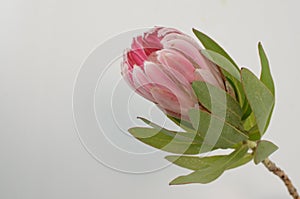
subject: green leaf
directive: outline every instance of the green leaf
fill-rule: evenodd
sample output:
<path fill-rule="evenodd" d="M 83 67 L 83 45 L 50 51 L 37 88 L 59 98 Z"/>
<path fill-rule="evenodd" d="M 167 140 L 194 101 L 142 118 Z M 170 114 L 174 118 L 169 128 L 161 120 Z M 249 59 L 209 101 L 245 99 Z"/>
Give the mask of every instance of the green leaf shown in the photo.
<path fill-rule="evenodd" d="M 238 128 L 242 128 L 241 118 L 242 114 L 242 112 L 241 108 L 239 104 L 235 99 L 222 89 L 216 87 L 208 83 L 196 81 L 192 83 L 192 85 L 193 89 L 201 105 L 203 106 L 214 115 L 215 115 L 223 119 L 227 122 Z"/>
<path fill-rule="evenodd" d="M 254 160 L 255 164 L 257 164 L 261 162 L 267 158 L 274 152 L 279 148 L 276 145 L 269 141 L 262 140 L 260 141 L 259 141 L 255 150 L 254 155 Z"/>
<path fill-rule="evenodd" d="M 211 61 L 221 68 L 221 70 L 224 76 L 226 77 L 227 83 L 229 83 L 229 85 L 226 86 L 228 90 L 228 86 L 230 85 L 231 86 L 235 94 L 238 101 L 242 104 L 244 103 L 244 98 L 245 98 L 243 90 L 241 83 L 240 70 L 235 67 L 227 58 L 213 51 L 209 50 L 201 50 L 202 54 L 208 58 Z"/>
<path fill-rule="evenodd" d="M 261 71 L 260 79 L 271 92 L 273 95 L 274 97 L 275 95 L 275 88 L 273 79 L 271 73 L 268 59 L 266 54 L 261 43 L 259 42 L 258 46 L 259 56 L 260 56 L 261 68 L 262 68 Z M 274 104 L 270 113 L 266 127 L 266 130 L 270 122 L 272 114 L 274 108 Z"/>
<path fill-rule="evenodd" d="M 244 121 L 245 120 L 251 115 L 252 111 L 250 106 L 247 100 L 245 100 L 242 108 L 243 112 L 242 120 Z"/>
<path fill-rule="evenodd" d="M 245 102 L 245 98 L 246 100 L 244 92 L 242 85 L 242 83 L 237 79 L 228 73 L 227 71 L 223 70 L 222 71 L 222 72 L 226 78 L 227 81 L 234 91 L 236 98 L 240 104 L 241 107 Z"/>
<path fill-rule="evenodd" d="M 235 71 L 233 71 L 232 66 L 233 65 L 237 70 L 237 71 L 241 71 L 240 70 L 238 66 L 223 48 L 207 35 L 199 31 L 200 30 L 193 29 L 193 31 L 196 36 L 207 50 L 209 50 L 215 52 L 214 55 L 218 54 L 221 55 L 214 58 L 219 62 L 220 65 L 221 61 L 223 63 L 219 66 L 222 68 L 227 68 L 227 70 L 222 70 L 223 73 L 226 78 L 232 86 L 239 101 L 242 106 L 244 98 L 245 97 L 243 91 L 242 87 L 240 83 L 240 75 L 237 75 Z M 232 65 L 228 65 L 228 60 L 232 64 Z"/>
<path fill-rule="evenodd" d="M 244 67 L 241 71 L 242 78 L 242 82 L 246 96 L 253 112 L 255 117 L 258 128 L 261 135 L 263 135 L 266 129 L 266 127 L 268 123 L 269 116 L 272 110 L 274 102 L 274 97 L 267 87 L 255 76 L 252 72 L 245 68 Z"/>
<path fill-rule="evenodd" d="M 141 120 L 150 126 L 167 135 L 174 136 L 172 137 L 177 136 L 177 138 L 184 137 L 189 138 L 193 140 L 198 141 L 200 143 L 202 142 L 202 138 L 199 137 L 194 130 L 189 129 L 189 131 L 185 132 L 173 131 L 166 129 L 150 121 L 145 118 L 141 117 L 136 117 Z"/>
<path fill-rule="evenodd" d="M 220 159 L 221 158 L 212 158 L 214 159 L 213 164 L 207 167 L 195 171 L 188 175 L 184 176 L 180 176 L 170 182 L 170 185 L 188 184 L 191 183 L 200 183 L 205 184 L 213 181 L 219 177 L 227 168 L 229 168 L 244 157 L 248 150 L 247 146 L 243 145 L 243 146 L 235 150 L 235 151 L 228 155 Z"/>
<path fill-rule="evenodd" d="M 190 125 L 192 124 L 184 120 L 182 120 L 178 118 L 173 117 L 169 115 L 167 115 L 168 118 L 178 126 L 182 128 L 184 130 L 189 132 L 193 132 L 194 130 L 192 125 Z"/>
<path fill-rule="evenodd" d="M 265 52 L 261 43 L 259 41 L 258 48 L 261 63 L 261 67 L 262 67 L 260 79 L 271 92 L 274 96 L 275 90 L 274 84 L 270 69 L 269 64 L 269 62 Z"/>
<path fill-rule="evenodd" d="M 271 111 L 269 115 L 265 129 L 266 131 L 270 123 L 270 121 L 272 117 L 273 109 L 274 111 L 275 101 L 272 107 Z"/>
<path fill-rule="evenodd" d="M 223 56 L 227 59 L 239 70 L 238 66 L 237 65 L 230 56 L 226 53 L 224 49 L 212 39 L 208 36 L 200 31 L 193 28 L 193 31 L 196 36 L 207 50 L 210 50 L 215 52 Z"/>
<path fill-rule="evenodd" d="M 223 174 L 224 170 L 223 168 L 213 167 L 208 167 L 208 168 L 201 170 L 195 171 L 188 175 L 184 176 L 180 176 L 176 178 L 169 183 L 171 185 L 179 185 L 186 184 L 197 183 L 206 184 L 211 182 L 215 180 L 220 176 Z"/>
<path fill-rule="evenodd" d="M 213 166 L 217 164 L 223 164 L 226 160 L 228 155 L 218 155 L 216 156 L 201 157 L 195 156 L 167 156 L 166 159 L 176 165 L 187 169 L 194 170 L 199 170 L 207 168 Z M 235 168 L 243 165 L 247 163 L 253 158 L 252 154 L 248 153 L 246 153 L 243 157 L 227 167 L 226 170 Z"/>
<path fill-rule="evenodd" d="M 172 134 L 174 133 L 170 131 L 152 122 L 145 118 L 141 117 L 137 117 L 137 119 L 143 120 L 142 121 L 155 129 L 163 131 L 167 134 L 170 132 Z"/>
<path fill-rule="evenodd" d="M 248 131 L 252 128 L 257 125 L 256 122 L 256 120 L 253 112 L 252 111 L 251 109 L 251 113 L 247 118 L 247 119 L 243 121 L 243 125 L 245 130 L 247 133 L 248 134 L 249 132 Z"/>
<path fill-rule="evenodd" d="M 237 143 L 241 142 L 249 138 L 240 130 L 228 123 L 223 119 L 204 111 L 196 109 L 191 109 L 189 112 L 189 116 L 191 121 L 194 128 L 200 135 L 200 136 L 204 138 L 203 142 L 203 146 L 202 150 L 206 151 L 210 149 L 203 148 L 206 147 L 225 148 L 229 148 L 233 146 Z"/>
<path fill-rule="evenodd" d="M 227 155 L 223 164 L 224 168 L 231 168 L 232 166 L 232 165 L 236 164 L 239 160 L 243 158 L 247 152 L 249 148 L 247 145 L 241 145 L 241 147 L 240 147 L 235 150 L 230 154 L 228 156 Z"/>
<path fill-rule="evenodd" d="M 128 131 L 136 138 L 142 142 L 146 144 L 161 150 L 173 153 L 180 154 L 198 154 L 202 145 L 202 139 L 198 136 L 195 134 L 187 132 L 177 132 L 169 131 L 165 129 L 146 128 L 142 127 L 133 127 L 135 128 L 130 128 Z"/>
<path fill-rule="evenodd" d="M 240 72 L 232 62 L 222 55 L 216 52 L 210 50 L 206 50 L 204 49 L 200 51 L 202 52 L 202 54 L 211 61 L 226 71 L 236 79 L 240 81 L 241 77 L 240 76 Z"/>
<path fill-rule="evenodd" d="M 227 168 L 227 170 L 233 169 L 241 166 L 246 164 L 252 160 L 253 159 L 253 155 L 249 153 L 247 153 L 246 155 L 239 160 L 234 163 Z"/>
<path fill-rule="evenodd" d="M 249 140 L 256 141 L 261 139 L 261 135 L 258 129 L 258 126 L 256 125 L 252 127 L 248 132 Z"/>
<path fill-rule="evenodd" d="M 166 156 L 165 158 L 169 161 L 176 165 L 187 169 L 194 170 L 199 170 L 204 169 L 209 167 L 219 160 L 222 157 L 220 156 L 203 157 L 187 156 Z"/>

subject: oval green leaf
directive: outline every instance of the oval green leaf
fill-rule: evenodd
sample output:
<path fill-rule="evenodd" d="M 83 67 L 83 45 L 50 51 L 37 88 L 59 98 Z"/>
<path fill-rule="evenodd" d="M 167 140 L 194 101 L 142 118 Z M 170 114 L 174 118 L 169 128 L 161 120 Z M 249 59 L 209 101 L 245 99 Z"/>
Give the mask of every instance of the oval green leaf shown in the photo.
<path fill-rule="evenodd" d="M 202 145 L 202 139 L 198 136 L 192 133 L 186 132 L 176 132 L 170 131 L 166 129 L 160 129 L 140 127 L 133 127 L 135 128 L 130 128 L 128 131 L 137 139 L 146 144 L 158 149 L 169 152 L 177 154 L 198 154 Z"/>
<path fill-rule="evenodd" d="M 215 52 L 223 56 L 227 59 L 239 70 L 239 69 L 237 65 L 224 49 L 211 38 L 207 35 L 200 31 L 193 28 L 193 32 L 195 35 L 207 50 L 210 50 Z"/>
<path fill-rule="evenodd" d="M 254 114 L 259 131 L 261 135 L 263 135 L 266 129 L 271 111 L 272 111 L 274 102 L 274 97 L 267 87 L 255 76 L 252 72 L 245 68 L 244 67 L 241 71 L 242 79 L 242 83 L 244 88 L 245 94 L 249 103 Z"/>
<path fill-rule="evenodd" d="M 276 145 L 269 141 L 264 140 L 260 140 L 262 141 L 259 141 L 255 150 L 254 156 L 254 160 L 255 164 L 258 164 L 267 158 L 279 148 Z"/>
<path fill-rule="evenodd" d="M 170 185 L 178 185 L 182 184 L 199 183 L 204 184 L 209 183 L 215 180 L 228 168 L 240 160 L 244 157 L 248 150 L 247 146 L 243 145 L 230 154 L 220 159 L 221 158 L 213 158 L 211 159 L 213 164 L 205 168 L 198 170 L 195 171 L 188 175 L 184 176 L 180 176 L 176 178 L 172 181 L 171 180 Z"/>
<path fill-rule="evenodd" d="M 235 65 L 232 64 L 232 62 L 222 55 L 218 53 L 211 50 L 207 50 L 203 49 L 202 51 L 201 49 L 202 54 L 211 61 L 226 71 L 236 79 L 239 81 L 241 81 L 241 79 L 239 69 L 236 68 Z"/>
<path fill-rule="evenodd" d="M 271 73 L 268 59 L 266 54 L 261 43 L 259 41 L 258 48 L 260 58 L 261 66 L 261 72 L 260 79 L 271 92 L 274 96 L 275 95 L 275 91 L 274 82 Z"/>
<path fill-rule="evenodd" d="M 217 116 L 201 110 L 197 109 L 191 109 L 189 112 L 189 116 L 191 121 L 194 128 L 204 140 L 203 141 L 203 147 L 227 148 L 231 148 L 236 144 L 245 140 L 249 137 L 243 133 L 243 132 L 227 122 L 223 119 Z M 201 150 L 207 151 L 209 149 L 203 148 Z"/>
<path fill-rule="evenodd" d="M 192 83 L 192 85 L 193 89 L 197 97 L 200 104 L 210 111 L 210 113 L 219 117 L 223 119 L 234 126 L 241 129 L 242 127 L 241 119 L 242 115 L 242 111 L 240 106 L 238 102 L 230 95 L 222 89 L 216 87 L 208 83 L 197 81 L 196 81 Z"/>

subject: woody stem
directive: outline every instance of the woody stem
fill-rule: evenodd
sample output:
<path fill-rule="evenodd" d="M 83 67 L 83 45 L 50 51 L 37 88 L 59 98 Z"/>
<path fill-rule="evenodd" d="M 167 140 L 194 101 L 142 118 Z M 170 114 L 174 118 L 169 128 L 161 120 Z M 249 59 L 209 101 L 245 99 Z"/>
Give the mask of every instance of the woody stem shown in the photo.
<path fill-rule="evenodd" d="M 293 199 L 300 199 L 300 197 L 295 187 L 292 183 L 288 176 L 287 175 L 283 170 L 276 166 L 276 164 L 267 158 L 262 162 L 267 169 L 275 175 L 279 177 L 284 183 Z"/>

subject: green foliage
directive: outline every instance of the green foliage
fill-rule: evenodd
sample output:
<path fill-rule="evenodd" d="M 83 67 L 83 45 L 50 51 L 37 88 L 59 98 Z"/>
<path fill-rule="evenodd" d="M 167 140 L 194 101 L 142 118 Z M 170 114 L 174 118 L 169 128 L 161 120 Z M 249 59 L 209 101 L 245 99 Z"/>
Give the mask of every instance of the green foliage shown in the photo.
<path fill-rule="evenodd" d="M 260 79 L 270 91 L 273 95 L 275 99 L 275 88 L 273 80 L 271 73 L 268 59 L 264 50 L 261 43 L 259 41 L 258 47 L 261 64 L 261 72 Z M 268 119 L 267 124 L 265 128 L 266 128 L 265 131 L 269 125 L 271 118 L 275 103 L 274 103 Z"/>
<path fill-rule="evenodd" d="M 274 96 L 275 94 L 275 89 L 273 79 L 271 73 L 268 59 L 261 43 L 259 41 L 258 48 L 261 64 L 261 73 L 260 78 L 261 82 L 265 84 L 265 85 L 270 91 Z"/>
<path fill-rule="evenodd" d="M 213 167 L 216 164 L 221 164 L 225 162 L 228 157 L 228 155 L 220 155 L 204 157 L 192 156 L 176 156 L 172 155 L 174 156 L 167 156 L 166 159 L 176 165 L 187 169 L 194 170 L 200 170 L 205 169 L 209 167 Z M 231 165 L 226 168 L 226 170 L 232 169 L 243 165 L 247 163 L 252 160 L 253 156 L 251 153 L 246 153 L 243 157 Z"/>
<path fill-rule="evenodd" d="M 202 110 L 194 109 L 189 110 L 189 116 L 192 124 L 194 128 L 200 136 L 204 138 L 203 142 L 205 143 L 205 147 L 227 148 L 232 148 L 236 144 L 245 140 L 248 138 L 242 131 L 233 126 L 222 118 Z M 207 149 L 205 148 L 205 152 Z"/>
<path fill-rule="evenodd" d="M 240 75 L 239 70 L 229 59 L 224 56 L 214 51 L 210 50 L 207 50 L 205 49 L 201 51 L 203 55 L 209 59 L 211 61 L 222 68 L 222 69 L 226 71 L 236 79 L 240 81 Z"/>
<path fill-rule="evenodd" d="M 176 165 L 194 171 L 188 175 L 180 176 L 169 183 L 173 185 L 195 183 L 200 183 L 205 184 L 213 181 L 223 174 L 227 170 L 241 166 L 252 160 L 257 164 L 269 157 L 278 147 L 269 141 L 261 140 L 270 122 L 275 102 L 275 87 L 271 73 L 268 59 L 260 42 L 258 48 L 261 66 L 261 73 L 259 79 L 249 70 L 245 68 L 239 69 L 239 67 L 223 48 L 207 35 L 193 28 L 193 32 L 203 45 L 205 49 L 201 51 L 203 55 L 218 66 L 226 82 L 224 90 L 204 82 L 196 81 L 192 83 L 192 87 L 202 109 L 191 109 L 188 114 L 189 118 L 181 119 L 168 115 L 166 116 L 184 131 L 172 131 L 164 128 L 144 118 L 138 117 L 152 128 L 139 127 L 135 127 L 128 130 L 135 138 L 148 145 L 167 152 L 173 153 L 178 155 L 167 156 L 166 159 Z M 207 156 L 209 157 L 189 156 L 211 151 L 217 149 L 235 149 L 232 153 L 225 155 Z M 246 143 L 252 143 L 255 147 L 249 146 L 254 152 L 248 154 L 248 147 Z"/>
<path fill-rule="evenodd" d="M 153 128 L 137 127 L 133 127 L 135 128 L 130 128 L 128 131 L 137 139 L 144 143 L 153 147 L 164 151 L 173 153 L 178 154 L 198 154 L 202 145 L 202 140 L 197 135 L 188 133 L 184 134 L 177 132 L 169 131 L 165 129 L 161 129 L 161 130 Z"/>
<path fill-rule="evenodd" d="M 261 162 L 267 158 L 279 148 L 276 145 L 269 141 L 262 140 L 260 141 L 259 141 L 255 150 L 254 155 L 254 160 L 255 164 L 257 164 Z"/>
<path fill-rule="evenodd" d="M 194 91 L 197 97 L 200 104 L 204 107 L 213 115 L 215 115 L 224 120 L 235 127 L 239 129 L 242 129 L 242 125 L 241 121 L 242 111 L 240 106 L 236 100 L 230 95 L 222 89 L 216 87 L 208 83 L 198 81 L 194 81 L 192 85 Z"/>
<path fill-rule="evenodd" d="M 228 60 L 239 70 L 238 66 L 237 65 L 224 49 L 211 38 L 207 35 L 201 32 L 200 31 L 193 28 L 193 31 L 196 36 L 207 50 L 210 50 L 215 52 L 223 56 Z"/>
<path fill-rule="evenodd" d="M 190 132 L 194 132 L 194 130 L 190 122 L 183 120 L 182 120 L 178 118 L 172 117 L 174 116 L 167 115 L 168 118 L 178 126 L 182 128 L 184 130 Z"/>
<path fill-rule="evenodd" d="M 182 176 L 180 176 L 176 178 L 172 181 L 171 180 L 170 185 L 178 185 L 183 184 L 198 183 L 205 184 L 213 181 L 223 174 L 224 171 L 228 169 L 233 168 L 233 164 L 234 165 L 242 159 L 244 158 L 247 153 L 248 149 L 248 147 L 244 145 L 243 145 L 230 154 L 226 156 L 218 157 L 220 156 L 214 157 L 206 158 L 206 162 L 202 162 L 202 164 L 206 164 L 206 166 L 201 166 L 201 164 L 198 165 L 200 169 L 195 171 L 188 175 Z M 199 164 L 199 159 L 198 162 Z"/>
<path fill-rule="evenodd" d="M 206 49 L 202 50 L 202 54 L 221 68 L 223 73 L 227 80 L 234 90 L 236 96 L 241 105 L 244 103 L 245 97 L 241 83 L 241 78 L 239 72 L 240 70 L 236 63 L 233 60 L 223 48 L 207 35 L 199 31 L 200 30 L 193 29 L 193 31 L 196 36 Z"/>
<path fill-rule="evenodd" d="M 245 68 L 241 69 L 242 82 L 247 99 L 252 110 L 253 111 L 260 134 L 263 135 L 266 129 L 269 119 L 269 117 L 272 111 L 274 103 L 274 97 L 270 91 L 252 72 Z"/>

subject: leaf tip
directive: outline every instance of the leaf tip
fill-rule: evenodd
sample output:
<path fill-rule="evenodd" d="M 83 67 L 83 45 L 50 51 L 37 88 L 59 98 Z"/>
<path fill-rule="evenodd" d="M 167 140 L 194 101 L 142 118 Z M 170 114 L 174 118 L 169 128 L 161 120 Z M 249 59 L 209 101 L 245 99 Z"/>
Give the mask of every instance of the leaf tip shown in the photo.
<path fill-rule="evenodd" d="M 175 162 L 176 158 L 175 156 L 165 156 L 164 158 L 168 161 L 172 163 Z"/>
<path fill-rule="evenodd" d="M 194 33 L 199 32 L 196 28 L 192 28 L 192 30 Z"/>
<path fill-rule="evenodd" d="M 131 134 L 135 133 L 134 132 L 134 127 L 130 128 L 129 127 L 128 132 Z"/>
<path fill-rule="evenodd" d="M 246 74 L 248 70 L 249 71 L 246 67 L 241 67 L 240 74 L 241 74 L 241 78 L 242 80 L 244 75 L 243 75 L 246 71 Z M 242 82 L 243 84 L 243 81 Z"/>
<path fill-rule="evenodd" d="M 261 48 L 262 48 L 262 42 L 260 40 L 258 43 L 258 47 Z"/>
<path fill-rule="evenodd" d="M 254 162 L 256 165 L 258 164 L 267 158 L 271 155 L 276 151 L 280 148 L 279 147 L 273 143 L 269 141 L 263 140 L 262 140 L 258 142 L 258 145 L 255 151 L 254 156 Z"/>
<path fill-rule="evenodd" d="M 261 41 L 259 41 L 258 44 L 258 50 L 261 55 L 261 53 L 265 54 L 265 52 Z"/>
<path fill-rule="evenodd" d="M 180 176 L 174 179 L 170 182 L 169 183 L 170 186 L 175 185 L 185 184 L 186 183 L 181 183 L 180 180 L 182 177 L 183 176 Z"/>
<path fill-rule="evenodd" d="M 169 186 L 173 186 L 174 185 L 172 180 L 170 183 L 169 181 Z"/>

